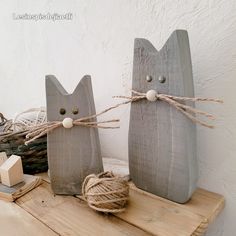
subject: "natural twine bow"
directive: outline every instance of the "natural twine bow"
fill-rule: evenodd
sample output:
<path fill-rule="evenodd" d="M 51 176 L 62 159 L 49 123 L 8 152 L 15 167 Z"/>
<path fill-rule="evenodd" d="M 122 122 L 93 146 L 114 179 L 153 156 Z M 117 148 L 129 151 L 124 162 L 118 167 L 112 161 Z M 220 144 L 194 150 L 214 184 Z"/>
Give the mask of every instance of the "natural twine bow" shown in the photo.
<path fill-rule="evenodd" d="M 100 113 L 85 117 L 80 118 L 73 121 L 73 125 L 78 126 L 88 127 L 91 128 L 91 127 L 95 128 L 112 129 L 119 128 L 119 126 L 105 126 L 100 124 L 120 122 L 119 121 L 119 119 L 115 119 L 102 121 L 91 121 L 91 119 L 93 119 L 117 107 L 118 106 L 113 106 L 106 109 L 101 112 Z M 50 121 L 43 124 L 36 126 L 32 127 L 27 133 L 26 138 L 27 141 L 25 143 L 26 145 L 41 137 L 57 128 L 62 127 L 63 125 L 62 121 Z"/>
<path fill-rule="evenodd" d="M 214 116 L 206 112 L 184 104 L 180 103 L 181 102 L 191 101 L 194 102 L 200 101 L 201 102 L 210 102 L 223 103 L 223 101 L 219 99 L 207 98 L 199 98 L 183 97 L 156 93 L 157 102 L 158 101 L 162 101 L 166 102 L 171 106 L 172 106 L 176 109 L 182 113 L 192 121 L 206 127 L 210 128 L 214 128 L 214 126 L 206 123 L 196 118 L 194 115 L 198 115 L 196 114 L 202 115 L 209 119 L 214 120 L 215 118 Z M 145 99 L 147 99 L 147 94 L 145 93 L 138 92 L 134 90 L 130 90 L 132 91 L 134 95 L 130 96 L 113 96 L 116 98 L 124 98 L 129 100 L 117 105 L 119 105 L 126 104 L 134 102 Z"/>

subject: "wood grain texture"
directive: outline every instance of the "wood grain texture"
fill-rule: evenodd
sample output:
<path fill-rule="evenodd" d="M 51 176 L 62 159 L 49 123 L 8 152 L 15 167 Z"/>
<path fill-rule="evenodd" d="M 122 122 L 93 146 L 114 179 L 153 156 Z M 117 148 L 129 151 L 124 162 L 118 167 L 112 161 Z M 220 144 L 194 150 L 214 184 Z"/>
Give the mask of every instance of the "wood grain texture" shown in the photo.
<path fill-rule="evenodd" d="M 162 198 L 157 199 L 135 190 L 131 189 L 130 194 L 129 206 L 125 212 L 117 215 L 117 216 L 133 225 L 139 226 L 146 231 L 154 235 L 163 236 L 187 236 L 192 235 L 205 219 L 203 216 L 194 213 L 186 209 L 182 209 L 180 205 L 170 201 L 166 201 Z"/>
<path fill-rule="evenodd" d="M 0 168 L 1 180 L 2 184 L 7 185 L 5 186 L 11 187 L 20 183 L 23 182 L 24 178 L 23 170 L 22 161 L 20 156 L 12 155 L 0 166 Z"/>
<path fill-rule="evenodd" d="M 123 213 L 117 214 L 113 216 L 97 213 L 88 207 L 84 201 L 71 196 L 54 196 L 48 183 L 44 183 L 32 191 L 17 200 L 16 203 L 46 225 L 61 235 L 128 235 L 145 235 L 168 236 L 198 236 L 203 235 L 207 229 L 209 224 L 213 221 L 222 210 L 224 206 L 224 199 L 221 195 L 207 191 L 203 189 L 197 189 L 192 196 L 191 200 L 184 204 L 179 204 L 144 191 L 138 188 L 132 183 L 130 183 L 130 198 L 127 210 Z"/>
<path fill-rule="evenodd" d="M 113 158 L 102 158 L 104 169 L 104 171 L 112 171 L 115 175 L 119 175 L 125 177 L 126 177 L 127 180 L 129 180 L 129 172 L 128 165 L 127 161 L 120 160 Z M 39 176 L 44 180 L 49 183 L 50 183 L 50 179 L 48 173 L 49 172 L 44 172 L 36 174 L 36 176 Z"/>
<path fill-rule="evenodd" d="M 66 129 L 62 127 L 56 129 L 48 135 L 48 157 L 52 188 L 55 194 L 68 194 L 72 195 L 81 193 L 81 187 L 83 179 L 88 175 L 92 173 L 100 173 L 103 169 L 99 138 L 97 129 L 93 128 L 81 127 L 75 126 L 70 129 Z M 72 94 L 68 94 L 62 86 L 54 76 L 50 75 L 46 77 L 47 112 L 48 121 L 62 121 L 64 118 L 69 117 L 75 119 L 88 116 L 96 113 L 94 104 L 91 80 L 90 76 L 84 76 Z M 61 107 L 66 110 L 66 114 L 61 115 L 60 112 Z M 73 109 L 78 109 L 79 113 L 75 115 L 72 112 Z"/>
<path fill-rule="evenodd" d="M 151 235 L 164 236 L 199 236 L 204 235 L 210 223 L 214 221 L 215 219 L 223 209 L 225 204 L 224 198 L 222 195 L 198 188 L 187 203 L 183 204 L 179 204 L 139 189 L 130 181 L 130 197 L 129 204 L 126 211 L 123 213 L 115 215 L 117 217 L 130 224 L 138 227 L 144 231 L 150 233 Z M 104 166 L 105 170 L 121 170 L 126 173 L 128 168 L 127 163 L 118 161 L 114 159 L 104 158 Z M 48 176 L 45 172 L 39 175 L 48 181 Z M 37 211 L 36 207 L 33 211 Z"/>
<path fill-rule="evenodd" d="M 1 200 L 10 201 L 14 201 L 18 198 L 22 196 L 36 187 L 41 184 L 41 177 L 29 175 L 24 175 L 23 177 L 24 181 L 18 184 L 11 187 L 6 186 L 2 184 L 0 184 L 0 198 Z"/>
<path fill-rule="evenodd" d="M 130 224 L 111 215 L 106 215 L 97 213 L 88 207 L 85 202 L 82 201 L 77 198 L 70 196 L 54 196 L 48 183 L 44 182 L 43 184 L 26 195 L 17 200 L 17 204 L 24 209 L 54 230 L 61 236 L 73 236 L 84 235 L 88 236 L 101 235 L 115 235 L 128 235 L 132 236 L 135 235 L 140 236 L 151 235 L 140 229 Z"/>
<path fill-rule="evenodd" d="M 196 147 L 196 125 L 194 124 L 182 114 L 162 101 L 151 102 L 145 101 L 135 102 L 131 104 L 130 122 L 129 131 L 129 166 L 131 178 L 137 187 L 157 195 L 180 203 L 185 203 L 189 199 L 196 188 L 197 176 Z M 159 52 L 154 47 L 150 42 L 144 39 L 135 39 L 134 52 L 132 88 L 137 91 L 146 92 L 151 89 L 154 89 L 160 93 L 183 96 L 194 97 L 191 60 L 187 31 L 178 30 L 173 33 Z M 166 82 L 161 84 L 158 80 L 159 75 L 166 77 Z M 153 77 L 152 81 L 147 83 L 146 79 L 147 74 Z"/>
<path fill-rule="evenodd" d="M 138 225 L 145 230 L 158 236 L 167 235 L 179 236 L 186 235 L 197 236 L 204 235 L 210 223 L 214 221 L 215 219 L 223 209 L 225 205 L 225 200 L 222 195 L 198 188 L 187 203 L 183 204 L 176 203 L 144 191 L 138 188 L 130 181 L 130 204 L 127 211 L 118 215 L 117 216 L 134 225 Z M 150 219 L 150 223 L 145 222 L 145 219 Z M 142 215 L 145 217 L 137 217 Z"/>
<path fill-rule="evenodd" d="M 0 235 L 3 236 L 41 236 L 43 235 L 48 236 L 57 236 L 58 234 L 54 232 L 47 226 L 46 226 L 23 209 L 15 204 L 16 203 L 6 202 L 1 200 L 0 203 Z"/>

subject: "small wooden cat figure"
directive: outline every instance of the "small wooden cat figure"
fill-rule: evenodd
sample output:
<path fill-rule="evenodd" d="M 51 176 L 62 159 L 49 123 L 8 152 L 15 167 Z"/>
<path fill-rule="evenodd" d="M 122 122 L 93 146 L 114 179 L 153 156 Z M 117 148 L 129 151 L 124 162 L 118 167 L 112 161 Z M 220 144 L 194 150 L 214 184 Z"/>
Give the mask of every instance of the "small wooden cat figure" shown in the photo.
<path fill-rule="evenodd" d="M 98 131 L 96 128 L 91 128 L 78 126 L 74 126 L 71 128 L 67 128 L 61 127 L 57 128 L 48 134 L 48 140 L 47 144 L 48 156 L 51 184 L 53 190 L 55 194 L 64 194 L 68 195 L 81 194 L 81 187 L 83 181 L 86 176 L 92 173 L 98 173 L 103 171 L 102 161 Z M 68 94 L 53 74 L 46 77 L 46 83 L 47 117 L 48 121 L 62 121 L 66 118 L 70 118 L 74 120 L 80 118 L 95 114 L 95 108 L 91 83 L 91 79 L 89 75 L 84 76 L 72 94 Z"/>
<path fill-rule="evenodd" d="M 131 106 L 129 134 L 129 158 L 130 174 L 131 178 L 137 187 L 162 197 L 181 203 L 188 201 L 196 187 L 197 177 L 196 144 L 196 125 L 173 107 L 162 101 L 151 102 L 146 100 L 133 102 Z M 173 33 L 160 51 L 157 51 L 153 45 L 146 39 L 135 39 L 134 52 L 132 89 L 141 92 L 145 93 L 150 90 L 155 90 L 159 93 L 181 96 L 192 97 L 194 96 L 191 59 L 187 32 L 183 30 L 178 30 Z"/>

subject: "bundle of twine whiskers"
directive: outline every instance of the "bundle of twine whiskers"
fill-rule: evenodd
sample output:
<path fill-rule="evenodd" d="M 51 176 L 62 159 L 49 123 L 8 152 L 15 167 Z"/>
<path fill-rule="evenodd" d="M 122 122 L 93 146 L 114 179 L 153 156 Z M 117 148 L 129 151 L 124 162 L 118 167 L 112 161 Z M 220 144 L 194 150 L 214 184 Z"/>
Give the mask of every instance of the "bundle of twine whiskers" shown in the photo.
<path fill-rule="evenodd" d="M 157 102 L 161 101 L 165 102 L 179 111 L 192 121 L 192 122 L 197 123 L 205 127 L 210 128 L 214 128 L 214 126 L 202 121 L 195 117 L 195 115 L 201 115 L 211 120 L 214 120 L 215 118 L 213 115 L 201 110 L 195 108 L 188 105 L 183 104 L 180 102 L 189 102 L 187 101 L 196 102 L 208 102 L 223 103 L 223 101 L 219 99 L 209 98 L 190 97 L 172 96 L 174 95 L 161 94 L 156 92 L 156 100 Z M 131 90 L 133 94 L 134 95 L 128 96 L 114 96 L 114 98 L 123 98 L 128 100 L 124 102 L 117 105 L 121 105 L 139 101 L 144 99 L 148 100 L 147 97 L 147 93 L 143 93 L 133 90 Z"/>

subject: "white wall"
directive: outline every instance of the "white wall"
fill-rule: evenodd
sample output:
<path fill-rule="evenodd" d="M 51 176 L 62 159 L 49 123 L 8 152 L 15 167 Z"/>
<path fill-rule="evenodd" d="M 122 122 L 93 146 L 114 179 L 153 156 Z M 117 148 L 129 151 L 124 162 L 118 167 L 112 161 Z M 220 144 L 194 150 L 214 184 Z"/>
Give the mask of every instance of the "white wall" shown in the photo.
<path fill-rule="evenodd" d="M 236 81 L 236 0 L 230 0 L 162 0 L 157 1 L 147 0 L 93 0 L 51 1 L 43 0 L 39 1 L 1 0 L 0 5 L 0 111 L 10 117 L 16 112 L 22 111 L 28 108 L 40 106 L 45 104 L 44 74 L 55 74 L 68 91 L 72 91 L 80 79 L 85 74 L 91 74 L 93 79 L 94 95 L 98 111 L 116 102 L 110 98 L 114 95 L 128 94 L 131 82 L 133 43 L 135 37 L 143 37 L 149 39 L 157 48 L 161 48 L 163 44 L 174 29 L 187 29 L 189 33 L 192 56 L 195 90 L 197 96 L 210 97 L 219 97 L 224 99 L 224 105 L 205 105 L 200 107 L 217 115 L 216 130 L 211 130 L 199 127 L 198 131 L 198 153 L 200 169 L 200 176 L 199 185 L 210 190 L 221 193 L 226 197 L 227 204 L 224 212 L 209 230 L 208 236 L 234 236 L 236 231 L 235 219 L 236 215 L 236 106 L 236 97 L 235 93 Z M 127 135 L 129 115 L 129 107 L 127 106 L 111 113 L 108 117 L 120 117 L 122 128 L 117 131 L 100 131 L 103 154 L 127 160 Z M 12 19 L 12 13 L 62 13 L 71 12 L 74 20 L 61 22 L 41 21 L 17 21 Z"/>

